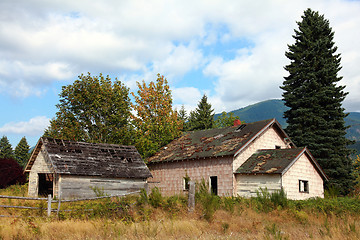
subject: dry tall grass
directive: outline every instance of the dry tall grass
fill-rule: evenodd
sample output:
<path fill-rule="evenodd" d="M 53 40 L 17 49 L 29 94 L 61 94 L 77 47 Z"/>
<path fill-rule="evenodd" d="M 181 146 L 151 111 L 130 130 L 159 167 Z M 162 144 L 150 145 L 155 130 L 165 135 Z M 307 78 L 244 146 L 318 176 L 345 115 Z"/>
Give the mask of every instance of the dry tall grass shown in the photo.
<path fill-rule="evenodd" d="M 249 207 L 239 211 L 230 212 L 222 210 L 216 211 L 211 223 L 203 219 L 200 212 L 190 213 L 183 212 L 176 217 L 170 218 L 165 210 L 154 210 L 148 220 L 143 221 L 127 222 L 120 219 L 103 219 L 79 220 L 73 219 L 61 220 L 42 218 L 0 218 L 0 239 L 294 239 L 298 240 L 305 239 L 360 239 L 360 226 L 359 217 L 349 216 L 341 216 L 321 214 L 312 214 L 307 212 L 297 213 L 285 210 L 276 210 L 269 213 L 259 213 Z"/>
<path fill-rule="evenodd" d="M 98 202 L 101 206 L 99 214 L 87 215 L 83 213 L 76 214 L 62 215 L 59 221 L 55 215 L 50 218 L 44 217 L 26 217 L 31 211 L 13 212 L 1 208 L 1 214 L 5 213 L 24 216 L 20 218 L 0 218 L 0 239 L 70 239 L 199 239 L 294 239 L 298 240 L 307 239 L 360 239 L 360 213 L 352 211 L 345 212 L 331 211 L 316 208 L 284 207 L 275 207 L 270 212 L 265 212 L 256 207 L 256 204 L 246 200 L 238 199 L 232 203 L 232 199 L 227 199 L 227 207 L 218 207 L 211 219 L 207 221 L 204 215 L 204 209 L 201 205 L 197 205 L 195 212 L 189 213 L 181 198 L 164 198 L 157 196 L 159 207 L 155 207 L 140 198 L 131 198 L 123 200 L 114 199 L 110 202 Z M 112 207 L 123 204 L 129 207 L 108 211 L 104 208 L 105 204 Z M 81 209 L 84 205 L 76 205 L 74 209 Z M 23 195 L 22 191 L 15 189 L 20 193 L 17 195 Z M 9 195 L 15 194 L 8 190 Z"/>

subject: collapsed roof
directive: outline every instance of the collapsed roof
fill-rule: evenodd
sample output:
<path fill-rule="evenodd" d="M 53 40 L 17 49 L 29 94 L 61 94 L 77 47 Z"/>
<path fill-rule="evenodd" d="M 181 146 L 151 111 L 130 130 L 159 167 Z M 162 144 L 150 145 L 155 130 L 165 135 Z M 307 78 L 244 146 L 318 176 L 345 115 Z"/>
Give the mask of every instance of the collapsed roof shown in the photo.
<path fill-rule="evenodd" d="M 274 119 L 270 119 L 261 121 L 223 128 L 211 129 L 189 132 L 171 142 L 160 150 L 154 155 L 147 160 L 150 163 L 185 160 L 211 157 L 234 156 L 245 147 L 266 129 L 274 125 L 275 127 L 283 138 L 289 138 L 282 129 L 279 123 Z M 292 144 L 290 139 L 288 143 Z"/>
<path fill-rule="evenodd" d="M 142 178 L 144 179 L 152 176 L 149 170 L 143 161 L 140 155 L 134 146 L 128 146 L 112 144 L 78 142 L 72 141 L 41 137 L 34 150 L 24 171 L 30 172 L 36 158 L 41 150 L 44 155 L 45 159 L 50 165 L 54 172 L 59 174 L 74 175 L 93 176 L 121 178 Z"/>

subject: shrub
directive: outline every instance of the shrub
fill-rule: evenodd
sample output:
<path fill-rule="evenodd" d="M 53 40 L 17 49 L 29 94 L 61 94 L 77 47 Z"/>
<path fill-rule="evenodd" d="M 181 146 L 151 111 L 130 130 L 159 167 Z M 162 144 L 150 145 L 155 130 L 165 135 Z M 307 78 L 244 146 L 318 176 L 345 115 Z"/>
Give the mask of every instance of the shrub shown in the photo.
<path fill-rule="evenodd" d="M 151 189 L 151 193 L 149 195 L 148 200 L 151 206 L 153 206 L 155 208 L 163 206 L 164 200 L 159 189 L 156 187 L 155 187 Z"/>
<path fill-rule="evenodd" d="M 198 190 L 195 195 L 196 201 L 197 202 L 202 206 L 204 220 L 205 218 L 207 221 L 211 221 L 215 212 L 219 207 L 220 206 L 221 198 L 217 196 L 210 192 L 208 185 L 203 178 L 199 185 L 198 186 Z"/>
<path fill-rule="evenodd" d="M 18 184 L 23 184 L 26 182 L 26 178 L 23 172 L 23 168 L 13 159 L 0 159 L 0 188 L 5 188 L 11 185 Z"/>

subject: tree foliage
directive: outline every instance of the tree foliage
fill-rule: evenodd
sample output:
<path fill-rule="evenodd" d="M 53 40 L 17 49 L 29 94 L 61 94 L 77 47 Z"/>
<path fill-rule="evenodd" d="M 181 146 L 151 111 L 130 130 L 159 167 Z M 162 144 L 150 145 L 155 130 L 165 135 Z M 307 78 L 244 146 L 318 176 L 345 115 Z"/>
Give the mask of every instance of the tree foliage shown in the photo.
<path fill-rule="evenodd" d="M 193 111 L 191 111 L 188 119 L 187 130 L 197 130 L 210 129 L 214 127 L 214 110 L 213 110 L 211 105 L 207 100 L 207 96 L 204 94 L 197 106 L 197 108 Z"/>
<path fill-rule="evenodd" d="M 23 168 L 13 159 L 5 158 L 0 158 L 0 188 L 5 188 L 11 185 L 18 184 L 23 184 L 26 182 L 26 178 L 23 172 Z"/>
<path fill-rule="evenodd" d="M 215 128 L 222 128 L 224 127 L 233 126 L 236 119 L 240 120 L 239 116 L 234 116 L 234 112 L 226 113 L 224 110 L 219 117 L 215 120 L 214 125 Z"/>
<path fill-rule="evenodd" d="M 285 79 L 281 87 L 284 91 L 283 96 L 285 103 L 290 109 L 285 112 L 284 115 L 288 123 L 287 131 L 293 141 L 299 146 L 307 146 L 331 180 L 330 184 L 341 190 L 343 194 L 347 193 L 353 184 L 351 159 L 349 157 L 349 151 L 346 146 L 351 142 L 345 138 L 346 130 L 344 119 L 347 115 L 342 107 L 342 103 L 348 93 L 343 91 L 345 87 L 336 85 L 343 78 L 338 76 L 338 73 L 341 68 L 340 63 L 341 59 L 340 54 L 336 54 L 337 48 L 333 42 L 334 34 L 331 28 L 328 20 L 317 12 L 307 9 L 302 17 L 302 21 L 297 23 L 299 28 L 293 36 L 295 43 L 289 46 L 285 56 L 290 60 L 290 64 L 285 67 L 289 74 Z"/>
<path fill-rule="evenodd" d="M 30 156 L 29 150 L 30 152 L 30 146 L 29 146 L 25 137 L 23 137 L 15 148 L 14 152 L 15 158 L 15 159 L 20 166 L 24 168 L 25 167 Z"/>
<path fill-rule="evenodd" d="M 136 103 L 132 105 L 135 112 L 132 116 L 134 125 L 136 130 L 136 147 L 145 159 L 146 158 L 152 155 L 161 147 L 165 145 L 181 134 L 182 122 L 178 119 L 177 112 L 172 109 L 172 94 L 166 79 L 158 73 L 156 82 L 151 81 L 148 86 L 143 80 L 142 83 L 137 83 L 139 89 L 136 94 L 132 93 Z"/>
<path fill-rule="evenodd" d="M 89 72 L 88 75 L 80 75 L 78 79 L 73 84 L 63 87 L 60 96 L 60 103 L 56 105 L 58 109 L 56 116 L 50 123 L 50 127 L 46 130 L 44 135 L 57 138 L 80 141 L 106 143 L 125 144 L 132 144 L 132 128 L 130 123 L 131 109 L 131 104 L 129 96 L 129 89 L 116 79 L 113 83 L 109 76 L 105 77 L 101 74 L 98 76 L 91 76 Z"/>
<path fill-rule="evenodd" d="M 13 150 L 11 145 L 7 137 L 5 136 L 3 136 L 0 140 L 0 158 L 13 158 L 14 156 Z"/>

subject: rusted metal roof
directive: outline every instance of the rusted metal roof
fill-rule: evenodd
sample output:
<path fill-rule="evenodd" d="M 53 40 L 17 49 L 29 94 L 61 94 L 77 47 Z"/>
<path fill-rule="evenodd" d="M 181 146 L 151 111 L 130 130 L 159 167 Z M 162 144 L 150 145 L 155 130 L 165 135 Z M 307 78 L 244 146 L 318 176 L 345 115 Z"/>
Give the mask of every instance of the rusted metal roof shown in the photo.
<path fill-rule="evenodd" d="M 239 126 L 235 126 L 223 128 L 203 130 L 199 131 L 188 132 L 179 138 L 173 141 L 161 149 L 153 156 L 148 159 L 149 164 L 157 162 L 177 161 L 181 160 L 202 158 L 227 156 L 231 155 L 234 156 L 241 148 L 245 146 L 267 128 L 275 123 L 285 139 L 287 136 L 281 128 L 279 123 L 274 119 L 270 119 L 256 122 L 243 124 Z"/>
<path fill-rule="evenodd" d="M 311 154 L 307 148 L 289 148 L 287 149 L 265 149 L 259 150 L 250 157 L 237 169 L 235 173 L 246 174 L 284 174 L 297 160 L 302 154 L 306 154 L 309 160 L 313 165 L 314 167 L 325 180 L 328 180 L 327 176 L 326 176 L 321 168 Z"/>
<path fill-rule="evenodd" d="M 24 171 L 31 171 L 31 168 L 38 154 L 42 151 L 48 163 L 49 162 L 55 173 L 71 175 L 96 176 L 106 177 L 127 178 L 147 178 L 152 176 L 149 170 L 143 161 L 140 155 L 134 146 L 128 146 L 112 144 L 107 144 L 78 142 L 41 137 Z M 43 145 L 45 147 L 41 150 Z"/>

